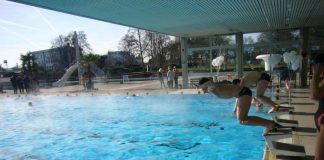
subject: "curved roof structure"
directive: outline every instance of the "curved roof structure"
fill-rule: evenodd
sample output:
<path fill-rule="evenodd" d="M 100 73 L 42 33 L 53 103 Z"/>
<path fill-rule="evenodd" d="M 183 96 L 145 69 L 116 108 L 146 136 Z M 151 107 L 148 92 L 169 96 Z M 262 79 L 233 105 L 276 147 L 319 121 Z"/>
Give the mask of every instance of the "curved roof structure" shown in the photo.
<path fill-rule="evenodd" d="M 90 18 L 137 28 L 154 31 L 171 35 L 185 37 L 226 34 L 241 32 L 246 33 L 282 29 L 307 27 L 312 26 L 320 26 L 324 25 L 324 0 L 12 0 L 12 1 L 25 4 L 67 13 Z"/>

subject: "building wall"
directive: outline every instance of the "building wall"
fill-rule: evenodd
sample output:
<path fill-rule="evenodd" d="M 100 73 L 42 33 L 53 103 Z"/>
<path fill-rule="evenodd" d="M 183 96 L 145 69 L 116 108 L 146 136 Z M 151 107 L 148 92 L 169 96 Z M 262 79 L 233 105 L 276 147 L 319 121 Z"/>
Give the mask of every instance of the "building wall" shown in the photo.
<path fill-rule="evenodd" d="M 50 49 L 37 51 L 30 52 L 34 57 L 36 62 L 40 68 L 43 68 L 45 72 L 58 72 L 63 71 L 69 67 L 71 65 L 75 63 L 75 52 L 73 47 L 69 47 L 68 46 L 64 47 Z"/>

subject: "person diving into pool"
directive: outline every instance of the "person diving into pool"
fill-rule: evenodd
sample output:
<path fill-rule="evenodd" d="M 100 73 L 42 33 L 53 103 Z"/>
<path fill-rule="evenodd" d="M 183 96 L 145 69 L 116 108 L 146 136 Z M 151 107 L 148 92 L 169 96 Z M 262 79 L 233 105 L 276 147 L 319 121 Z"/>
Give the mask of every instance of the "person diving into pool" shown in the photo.
<path fill-rule="evenodd" d="M 271 112 L 277 111 L 280 106 L 271 100 L 271 98 L 269 97 L 264 96 L 264 94 L 266 90 L 268 87 L 269 83 L 271 80 L 271 76 L 268 74 L 264 72 L 252 71 L 253 72 L 249 72 L 243 76 L 240 80 L 240 86 L 248 87 L 254 84 L 256 84 L 256 95 L 254 99 L 257 102 L 259 102 L 259 105 L 266 104 L 270 106 L 271 106 L 271 108 L 268 113 L 273 113 Z"/>
<path fill-rule="evenodd" d="M 218 83 L 213 82 L 211 78 L 204 77 L 199 80 L 198 87 L 201 88 L 204 93 L 211 93 L 220 98 L 226 98 L 224 99 L 232 98 L 236 97 L 237 99 L 238 104 L 237 111 L 237 115 L 238 123 L 242 125 L 261 126 L 265 127 L 265 129 L 263 133 L 263 136 L 267 135 L 270 131 L 275 130 L 279 127 L 280 127 L 280 125 L 271 120 L 268 120 L 260 117 L 254 116 L 249 116 L 248 113 L 251 105 L 252 93 L 250 89 L 246 87 L 237 85 Z"/>
<path fill-rule="evenodd" d="M 255 106 L 256 108 L 255 107 L 256 112 L 260 112 L 263 108 L 263 104 L 258 102 L 255 97 L 253 98 L 252 99 L 251 104 L 255 104 Z M 236 99 L 232 113 L 233 116 L 236 116 L 237 115 L 236 111 L 237 113 L 238 104 L 238 100 L 236 97 Z M 231 84 L 236 85 L 240 85 L 241 80 L 239 79 L 234 79 L 231 83 Z"/>

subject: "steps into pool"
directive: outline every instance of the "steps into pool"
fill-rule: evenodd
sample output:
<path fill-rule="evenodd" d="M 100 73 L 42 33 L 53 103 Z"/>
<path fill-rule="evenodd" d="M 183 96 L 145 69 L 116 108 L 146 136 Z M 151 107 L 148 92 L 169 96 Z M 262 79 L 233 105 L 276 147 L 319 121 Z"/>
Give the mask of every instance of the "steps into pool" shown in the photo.
<path fill-rule="evenodd" d="M 298 121 L 294 120 L 290 120 L 284 119 L 274 118 L 276 119 L 272 119 L 277 123 L 280 124 L 280 125 L 288 127 L 288 126 L 291 127 L 297 127 L 298 125 Z"/>
<path fill-rule="evenodd" d="M 316 136 L 317 131 L 316 128 L 306 127 L 295 127 L 297 128 L 293 128 L 292 131 L 293 134 L 307 136 Z"/>
<path fill-rule="evenodd" d="M 314 160 L 314 156 L 307 156 L 309 155 L 305 156 L 291 156 L 281 155 L 277 155 L 276 158 L 278 160 Z"/>
<path fill-rule="evenodd" d="M 279 140 L 292 138 L 293 134 L 309 134 L 313 132 L 313 130 L 308 128 L 298 128 L 298 121 L 295 120 L 283 119 L 278 118 L 279 116 L 284 115 L 291 115 L 293 112 L 293 107 L 283 107 L 276 112 L 270 113 L 271 116 L 274 121 L 282 126 L 275 131 L 277 132 L 270 132 L 268 135 L 264 136 L 267 144 L 270 151 L 273 155 L 279 155 L 282 157 L 280 158 L 287 157 L 291 157 L 292 156 L 303 159 L 304 158 L 306 154 L 305 147 L 300 145 L 295 145 L 295 144 L 279 142 Z"/>
<path fill-rule="evenodd" d="M 270 114 L 272 118 L 273 119 L 277 119 L 277 117 L 283 115 L 287 115 L 291 113 L 291 111 L 286 109 L 282 110 L 283 109 L 279 109 L 279 111 L 274 112 L 270 113 Z"/>
<path fill-rule="evenodd" d="M 306 154 L 304 146 L 298 145 L 287 143 L 280 142 L 274 141 L 268 142 L 267 140 L 267 143 L 271 153 L 275 155 L 295 156 L 302 157 L 306 156 Z"/>

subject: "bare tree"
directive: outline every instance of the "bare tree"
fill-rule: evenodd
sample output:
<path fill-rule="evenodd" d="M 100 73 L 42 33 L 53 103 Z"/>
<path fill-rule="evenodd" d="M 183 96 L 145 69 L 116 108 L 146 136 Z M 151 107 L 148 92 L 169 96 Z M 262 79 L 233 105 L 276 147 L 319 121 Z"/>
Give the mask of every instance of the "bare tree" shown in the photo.
<path fill-rule="evenodd" d="M 67 46 L 72 46 L 74 47 L 73 39 L 74 35 L 74 32 L 71 32 L 67 34 L 69 35 L 60 35 L 52 40 L 51 42 L 52 48 L 62 47 Z M 87 53 L 91 53 L 92 51 L 92 50 L 89 43 L 87 41 L 87 36 L 84 31 L 78 31 L 77 34 L 79 46 L 83 52 Z"/>
<path fill-rule="evenodd" d="M 136 37 L 135 39 L 134 35 L 128 34 L 127 32 L 127 34 L 123 36 L 119 43 L 119 49 L 123 51 L 127 51 L 131 54 L 135 55 L 135 54 L 136 50 L 135 52 L 137 45 L 136 47 L 137 42 Z"/>
<path fill-rule="evenodd" d="M 168 64 L 166 57 L 169 55 L 170 59 L 169 63 L 173 63 L 177 58 L 176 54 L 180 54 L 179 42 L 175 43 L 175 41 L 171 40 L 170 36 L 153 32 L 136 29 L 129 29 L 126 35 L 121 39 L 119 44 L 119 48 L 124 51 L 128 51 L 132 54 L 136 56 L 141 58 L 143 68 L 144 66 L 144 59 L 146 60 L 150 59 L 150 64 L 156 66 L 156 67 L 160 67 L 165 65 Z"/>
<path fill-rule="evenodd" d="M 244 44 L 253 44 L 254 42 L 254 38 L 253 40 L 252 36 L 247 36 L 249 37 L 245 37 L 244 40 Z"/>
<path fill-rule="evenodd" d="M 261 32 L 263 33 L 259 34 L 257 38 L 258 42 L 262 42 L 279 41 L 283 41 L 294 40 L 299 38 L 299 31 L 297 30 L 278 30 L 280 31 L 265 32 Z"/>

